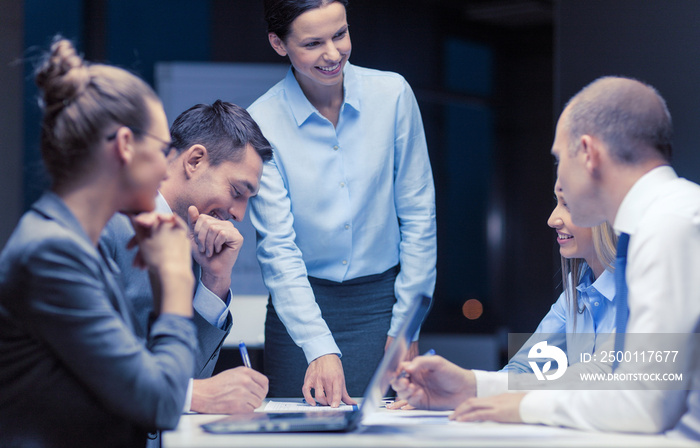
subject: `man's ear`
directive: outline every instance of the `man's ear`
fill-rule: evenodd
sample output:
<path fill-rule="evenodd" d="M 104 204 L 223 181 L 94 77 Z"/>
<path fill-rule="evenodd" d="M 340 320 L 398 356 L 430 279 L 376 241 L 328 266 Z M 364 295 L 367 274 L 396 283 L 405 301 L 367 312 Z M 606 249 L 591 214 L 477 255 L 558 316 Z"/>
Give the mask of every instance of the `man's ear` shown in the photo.
<path fill-rule="evenodd" d="M 605 149 L 603 146 L 603 142 L 599 139 L 589 135 L 583 135 L 580 139 L 580 151 L 587 171 L 596 177 L 599 172 L 601 161 L 602 153 Z"/>
<path fill-rule="evenodd" d="M 185 151 L 182 158 L 182 162 L 185 176 L 188 180 L 198 172 L 202 171 L 204 167 L 208 164 L 208 153 L 205 147 L 199 144 L 195 144 Z"/>
<path fill-rule="evenodd" d="M 287 51 L 284 42 L 280 39 L 276 33 L 270 32 L 268 36 L 269 41 L 272 47 L 279 55 L 283 57 L 287 55 Z"/>

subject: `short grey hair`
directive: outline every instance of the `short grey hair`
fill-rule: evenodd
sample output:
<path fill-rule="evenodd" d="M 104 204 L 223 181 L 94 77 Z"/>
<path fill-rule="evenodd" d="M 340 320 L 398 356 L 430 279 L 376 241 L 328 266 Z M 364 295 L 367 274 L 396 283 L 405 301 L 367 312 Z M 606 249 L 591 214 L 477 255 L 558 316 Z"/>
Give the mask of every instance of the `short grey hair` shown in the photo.
<path fill-rule="evenodd" d="M 671 116 L 665 101 L 654 87 L 634 79 L 608 76 L 597 79 L 585 87 L 567 103 L 568 114 L 566 123 L 570 139 L 572 152 L 576 152 L 581 135 L 590 135 L 602 139 L 609 147 L 611 155 L 617 162 L 628 164 L 636 164 L 657 156 L 670 163 L 671 158 L 673 130 Z"/>

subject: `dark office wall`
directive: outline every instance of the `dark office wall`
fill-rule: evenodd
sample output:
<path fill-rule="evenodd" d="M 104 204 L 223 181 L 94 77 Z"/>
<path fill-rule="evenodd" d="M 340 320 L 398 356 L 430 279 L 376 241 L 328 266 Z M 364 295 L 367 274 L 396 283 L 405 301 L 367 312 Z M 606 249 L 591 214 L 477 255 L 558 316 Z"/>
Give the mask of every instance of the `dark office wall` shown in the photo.
<path fill-rule="evenodd" d="M 602 75 L 621 75 L 634 77 L 655 86 L 666 100 L 673 118 L 675 131 L 673 164 L 679 174 L 696 182 L 700 180 L 700 75 L 700 2 L 693 0 L 651 0 L 647 1 L 627 0 L 566 0 L 559 3 L 556 58 L 558 83 L 556 106 L 558 114 L 566 100 L 586 84 Z"/>
<path fill-rule="evenodd" d="M 23 117 L 21 113 L 23 101 L 23 73 L 22 66 L 18 61 L 23 50 L 24 24 L 23 3 L 12 0 L 0 0 L 0 69 L 0 110 L 5 111 L 0 122 L 0 141 L 2 141 L 2 163 L 0 163 L 0 203 L 2 207 L 2 212 L 0 220 L 0 248 L 9 236 L 22 211 L 22 199 L 21 195 L 22 171 L 17 168 L 22 165 Z"/>
<path fill-rule="evenodd" d="M 26 210 L 50 183 L 42 167 L 39 146 L 39 126 L 41 115 L 36 103 L 37 90 L 33 82 L 32 73 L 40 51 L 47 49 L 53 36 L 58 33 L 74 41 L 79 51 L 89 60 L 97 62 L 107 61 L 136 73 L 152 84 L 154 62 L 171 60 L 190 61 L 206 61 L 210 59 L 210 3 L 206 1 L 180 0 L 150 0 L 146 2 L 138 0 L 24 0 L 24 53 L 16 56 L 24 59 L 24 122 L 23 205 Z"/>
<path fill-rule="evenodd" d="M 497 323 L 509 332 L 532 332 L 561 291 L 558 247 L 555 233 L 546 223 L 554 206 L 553 193 L 555 174 L 550 151 L 553 138 L 554 120 L 552 112 L 552 55 L 553 29 L 546 24 L 529 29 L 515 29 L 500 33 L 498 68 L 495 74 L 499 92 L 495 108 L 498 112 L 495 178 L 492 195 L 503 215 L 504 228 L 501 244 L 492 248 L 490 261 L 492 265 L 490 271 L 494 302 L 498 315 Z"/>
<path fill-rule="evenodd" d="M 48 48 L 54 35 L 59 33 L 63 36 L 77 41 L 77 46 L 81 44 L 83 28 L 83 6 L 81 0 L 24 0 L 24 51 L 17 56 L 24 61 L 24 107 L 22 112 L 24 120 L 24 148 L 22 172 L 23 176 L 23 205 L 25 209 L 40 196 L 41 192 L 48 186 L 48 179 L 43 169 L 39 147 L 39 138 L 41 114 L 37 101 L 38 97 L 38 92 L 34 82 L 33 73 L 42 51 Z"/>
<path fill-rule="evenodd" d="M 211 16 L 210 1 L 176 0 L 109 0 L 107 10 L 106 58 L 111 63 L 126 67 L 138 73 L 152 84 L 154 64 L 160 61 L 207 61 L 211 59 L 210 27 L 209 22 Z M 85 5 L 89 4 L 92 0 L 84 0 Z"/>

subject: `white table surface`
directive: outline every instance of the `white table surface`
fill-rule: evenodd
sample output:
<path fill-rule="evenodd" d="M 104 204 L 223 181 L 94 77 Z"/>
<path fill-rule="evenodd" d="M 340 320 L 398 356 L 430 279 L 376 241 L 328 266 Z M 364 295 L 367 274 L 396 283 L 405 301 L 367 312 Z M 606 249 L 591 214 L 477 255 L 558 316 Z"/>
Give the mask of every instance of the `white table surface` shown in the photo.
<path fill-rule="evenodd" d="M 446 423 L 441 419 L 434 419 L 441 424 L 430 424 L 419 418 L 425 411 L 416 412 L 413 419 L 408 411 L 401 411 L 404 423 L 383 425 L 384 417 L 393 418 L 380 413 L 396 414 L 397 411 L 379 410 L 370 421 L 371 425 L 363 425 L 358 431 L 350 433 L 240 434 L 224 435 L 207 433 L 200 428 L 201 424 L 225 417 L 221 415 L 189 414 L 183 415 L 176 430 L 163 432 L 162 443 L 163 448 L 206 447 L 297 447 L 301 448 L 320 447 L 458 447 L 535 447 L 540 448 L 561 447 L 696 447 L 699 445 L 685 440 L 668 438 L 664 436 L 630 435 L 590 432 L 533 425 L 518 425 L 491 423 Z"/>

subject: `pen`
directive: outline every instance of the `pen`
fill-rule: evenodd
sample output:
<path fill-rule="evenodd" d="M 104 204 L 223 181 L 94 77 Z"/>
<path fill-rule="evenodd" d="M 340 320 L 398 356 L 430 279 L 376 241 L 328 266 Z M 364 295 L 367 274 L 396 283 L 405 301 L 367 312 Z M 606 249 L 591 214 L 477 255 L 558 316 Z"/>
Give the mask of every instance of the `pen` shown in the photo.
<path fill-rule="evenodd" d="M 422 355 L 423 356 L 431 356 L 436 354 L 435 350 L 431 348 Z"/>
<path fill-rule="evenodd" d="M 422 355 L 423 356 L 431 356 L 436 354 L 435 350 L 431 348 Z M 396 379 L 398 380 L 399 379 L 404 378 L 408 376 L 408 373 L 404 370 L 403 369 L 399 375 L 398 375 Z"/>
<path fill-rule="evenodd" d="M 249 355 L 245 344 L 242 340 L 239 343 L 239 349 L 243 363 L 244 363 L 245 367 L 250 368 L 251 368 L 251 364 Z"/>

